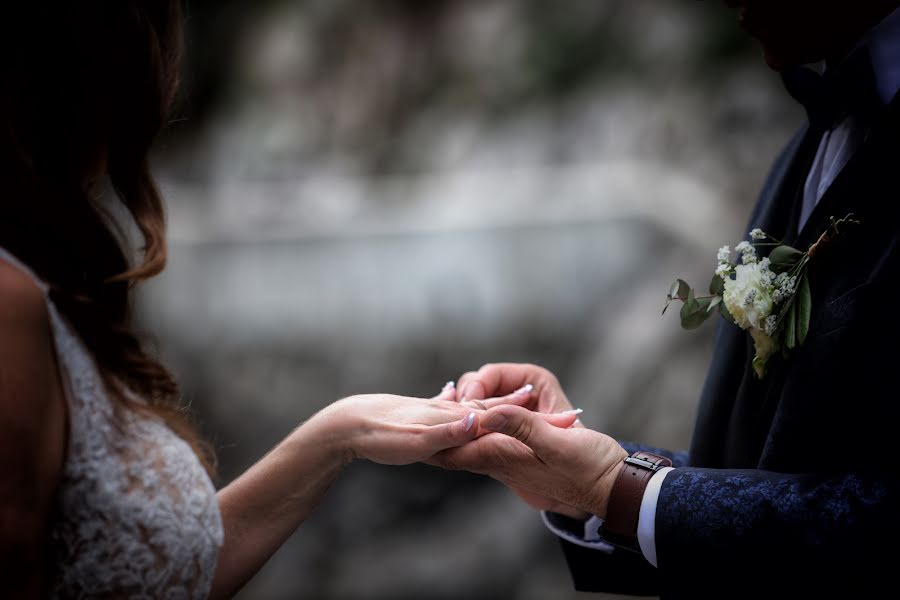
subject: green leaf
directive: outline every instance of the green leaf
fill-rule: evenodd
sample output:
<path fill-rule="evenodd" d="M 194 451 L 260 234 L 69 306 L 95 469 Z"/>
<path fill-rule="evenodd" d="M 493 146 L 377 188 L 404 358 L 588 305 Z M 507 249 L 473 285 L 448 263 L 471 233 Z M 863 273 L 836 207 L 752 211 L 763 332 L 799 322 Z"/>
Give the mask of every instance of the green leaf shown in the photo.
<path fill-rule="evenodd" d="M 680 298 L 684 299 L 688 296 L 690 289 L 689 285 L 684 281 L 679 279 L 674 283 L 673 283 L 670 289 L 668 296 L 669 299 Z"/>
<path fill-rule="evenodd" d="M 808 333 L 812 306 L 811 295 L 807 274 L 804 273 L 798 287 L 796 301 L 796 327 L 797 345 L 800 346 L 804 343 Z"/>
<path fill-rule="evenodd" d="M 793 349 L 796 345 L 796 303 L 792 303 L 785 317 L 785 345 L 788 350 Z"/>
<path fill-rule="evenodd" d="M 667 295 L 666 303 L 663 309 L 662 313 L 664 316 L 672 301 L 677 298 L 684 300 L 688 296 L 690 289 L 689 285 L 684 281 L 680 279 L 673 283 Z"/>
<path fill-rule="evenodd" d="M 712 298 L 709 306 L 706 312 L 711 312 L 715 309 L 722 303 L 723 299 L 721 296 L 716 296 Z"/>
<path fill-rule="evenodd" d="M 681 324 L 684 329 L 691 330 L 698 328 L 705 322 L 709 315 L 709 307 L 712 301 L 712 298 L 706 298 L 696 299 L 694 289 L 689 289 L 687 298 L 682 307 L 680 312 Z"/>
<path fill-rule="evenodd" d="M 764 359 L 758 356 L 753 358 L 752 365 L 755 374 L 758 379 L 763 379 L 766 373 L 768 358 Z"/>
<path fill-rule="evenodd" d="M 781 245 L 773 249 L 769 256 L 772 271 L 778 273 L 788 271 L 800 262 L 804 255 L 804 253 L 792 247 L 785 245 Z"/>
<path fill-rule="evenodd" d="M 724 292 L 725 282 L 723 278 L 718 275 L 714 275 L 710 283 L 709 290 L 710 294 L 717 296 L 722 296 Z"/>

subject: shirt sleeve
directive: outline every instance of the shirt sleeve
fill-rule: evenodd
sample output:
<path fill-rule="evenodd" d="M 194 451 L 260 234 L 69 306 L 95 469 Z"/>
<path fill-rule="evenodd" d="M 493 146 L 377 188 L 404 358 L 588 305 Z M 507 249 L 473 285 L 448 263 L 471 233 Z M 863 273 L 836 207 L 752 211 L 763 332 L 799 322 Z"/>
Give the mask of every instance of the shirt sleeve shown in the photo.
<path fill-rule="evenodd" d="M 637 532 L 638 542 L 644 556 L 654 567 L 658 567 L 656 550 L 655 527 L 658 498 L 660 493 L 663 482 L 667 475 L 673 468 L 667 467 L 661 469 L 651 477 L 645 489 L 641 504 Z"/>
<path fill-rule="evenodd" d="M 594 516 L 584 521 L 579 521 L 553 513 L 542 511 L 541 515 L 545 526 L 557 536 L 575 545 L 600 551 L 608 554 L 613 552 L 616 547 L 605 541 L 599 533 L 604 519 Z M 656 507 L 662 483 L 667 473 L 674 469 L 670 467 L 661 469 L 650 479 L 644 494 L 640 509 L 638 528 L 638 541 L 644 558 L 655 567 L 657 566 L 655 539 L 655 523 Z"/>
<path fill-rule="evenodd" d="M 594 516 L 584 521 L 579 521 L 554 513 L 542 511 L 541 516 L 546 527 L 557 536 L 575 545 L 600 551 L 608 554 L 612 553 L 615 547 L 602 539 L 598 531 L 604 520 Z"/>

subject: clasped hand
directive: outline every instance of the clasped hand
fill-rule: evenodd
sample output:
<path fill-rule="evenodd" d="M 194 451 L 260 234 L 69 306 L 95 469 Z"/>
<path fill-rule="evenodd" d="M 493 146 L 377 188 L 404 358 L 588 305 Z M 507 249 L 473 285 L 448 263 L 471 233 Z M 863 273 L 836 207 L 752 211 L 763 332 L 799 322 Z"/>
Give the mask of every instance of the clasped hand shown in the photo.
<path fill-rule="evenodd" d="M 505 484 L 536 509 L 562 513 L 577 519 L 591 514 L 605 517 L 609 494 L 627 452 L 611 437 L 583 427 L 556 378 L 549 371 L 533 365 L 493 364 L 463 376 L 455 388 L 449 383 L 439 395 L 427 400 L 382 394 L 350 396 L 324 409 L 304 427 L 307 433 L 317 430 L 319 443 L 331 447 L 344 463 L 357 459 L 395 465 L 423 462 L 452 470 L 464 470 L 489 476 Z"/>
<path fill-rule="evenodd" d="M 555 376 L 544 368 L 525 364 L 489 364 L 462 377 L 457 387 L 456 398 L 459 404 L 486 409 L 480 417 L 480 430 L 486 433 L 461 446 L 445 450 L 432 457 L 428 462 L 447 469 L 464 470 L 487 475 L 507 485 L 531 506 L 581 519 L 589 515 L 605 516 L 610 491 L 628 454 L 613 438 L 581 426 L 580 421 L 571 423 L 547 421 L 546 414 L 577 416 Z M 527 393 L 514 393 L 528 384 L 534 388 Z M 484 400 L 504 396 L 504 401 Z"/>

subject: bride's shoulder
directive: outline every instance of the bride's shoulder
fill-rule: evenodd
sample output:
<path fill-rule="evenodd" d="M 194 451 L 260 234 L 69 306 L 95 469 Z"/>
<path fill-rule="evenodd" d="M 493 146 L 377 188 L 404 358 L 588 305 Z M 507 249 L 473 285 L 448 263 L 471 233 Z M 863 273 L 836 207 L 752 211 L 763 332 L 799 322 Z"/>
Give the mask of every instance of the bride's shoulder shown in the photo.
<path fill-rule="evenodd" d="M 56 428 L 61 415 L 62 391 L 56 363 L 56 355 L 47 304 L 43 291 L 33 277 L 0 258 L 0 424 L 24 428 Z"/>
<path fill-rule="evenodd" d="M 5 339 L 6 334 L 15 332 L 24 328 L 44 329 L 49 329 L 49 318 L 44 293 L 33 278 L 19 268 L 0 258 L 0 329 L 1 339 Z"/>

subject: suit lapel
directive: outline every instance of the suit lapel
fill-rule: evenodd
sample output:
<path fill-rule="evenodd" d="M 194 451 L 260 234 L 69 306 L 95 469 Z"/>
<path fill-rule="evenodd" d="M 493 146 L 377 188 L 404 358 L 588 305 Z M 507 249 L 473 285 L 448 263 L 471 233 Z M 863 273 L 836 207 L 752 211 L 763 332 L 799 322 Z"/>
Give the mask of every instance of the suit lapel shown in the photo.
<path fill-rule="evenodd" d="M 873 204 L 878 199 L 860 189 L 860 182 L 866 184 L 886 174 L 891 169 L 895 169 L 900 165 L 896 159 L 895 148 L 900 117 L 900 94 L 886 109 L 881 118 L 876 124 L 870 137 L 854 155 L 815 207 L 793 245 L 800 250 L 807 250 L 828 228 L 832 217 L 839 219 L 850 213 L 870 218 L 888 206 Z"/>

